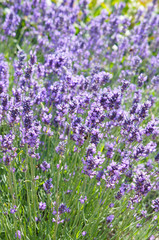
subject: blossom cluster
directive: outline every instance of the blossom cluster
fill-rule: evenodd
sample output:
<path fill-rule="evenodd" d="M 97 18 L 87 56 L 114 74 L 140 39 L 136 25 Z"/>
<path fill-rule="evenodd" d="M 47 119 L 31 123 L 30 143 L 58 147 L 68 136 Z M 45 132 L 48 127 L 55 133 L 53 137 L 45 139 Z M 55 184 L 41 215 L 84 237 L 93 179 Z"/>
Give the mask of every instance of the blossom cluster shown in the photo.
<path fill-rule="evenodd" d="M 156 193 L 159 188 L 158 175 L 158 165 L 159 161 L 158 150 L 159 120 L 155 111 L 158 102 L 159 74 L 159 15 L 156 10 L 156 0 L 145 10 L 139 9 L 133 19 L 122 12 L 126 9 L 124 2 L 114 6 L 114 10 L 111 14 L 101 8 L 99 14 L 92 16 L 88 2 L 82 0 L 77 4 L 72 1 L 64 1 L 59 6 L 51 1 L 49 6 L 46 0 L 23 1 L 15 0 L 2 3 L 3 9 L 0 13 L 0 38 L 3 44 L 14 39 L 12 47 L 19 48 L 14 56 L 9 52 L 9 62 L 4 49 L 0 56 L 0 123 L 1 163 L 8 172 L 12 172 L 11 183 L 23 179 L 26 184 L 27 195 L 30 187 L 36 198 L 31 200 L 33 204 L 34 219 L 37 225 L 51 218 L 51 224 L 55 224 L 55 234 L 57 230 L 57 224 L 62 224 L 70 220 L 63 216 L 69 216 L 73 210 L 70 205 L 64 204 L 68 196 L 76 193 L 81 206 L 89 205 L 89 197 L 83 192 L 79 194 L 78 190 L 63 189 L 60 185 L 61 181 L 67 182 L 80 171 L 81 176 L 89 181 L 94 180 L 95 186 L 103 191 L 115 191 L 111 203 L 110 211 L 105 218 L 105 225 L 112 229 L 115 218 L 114 209 L 114 203 L 127 199 L 127 208 L 133 209 L 152 192 Z M 159 199 L 154 196 L 149 207 L 153 213 L 159 211 Z M 18 216 L 19 208 L 15 204 L 17 197 L 11 192 L 13 203 L 10 212 L 13 216 Z M 21 239 L 22 234 L 19 230 L 15 230 L 15 237 Z M 81 159 L 75 165 L 71 155 Z M 71 164 L 75 167 L 73 172 L 69 172 Z M 87 231 L 82 231 L 82 236 L 88 235 Z M 68 180 L 64 177 L 66 173 L 69 173 Z"/>

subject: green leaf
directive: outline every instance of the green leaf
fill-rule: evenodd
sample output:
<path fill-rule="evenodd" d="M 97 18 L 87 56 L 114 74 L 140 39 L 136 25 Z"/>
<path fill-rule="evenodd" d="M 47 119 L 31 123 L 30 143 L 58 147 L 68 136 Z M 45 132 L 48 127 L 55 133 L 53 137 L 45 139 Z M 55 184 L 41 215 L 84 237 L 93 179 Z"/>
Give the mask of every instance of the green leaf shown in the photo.
<path fill-rule="evenodd" d="M 78 239 L 80 232 L 79 230 L 76 235 L 76 239 Z"/>
<path fill-rule="evenodd" d="M 105 8 L 110 15 L 111 11 L 107 5 L 103 2 L 102 4 L 101 2 L 101 6 L 104 10 Z"/>
<path fill-rule="evenodd" d="M 97 4 L 97 0 L 92 0 L 89 4 L 89 9 L 93 10 L 96 6 Z"/>

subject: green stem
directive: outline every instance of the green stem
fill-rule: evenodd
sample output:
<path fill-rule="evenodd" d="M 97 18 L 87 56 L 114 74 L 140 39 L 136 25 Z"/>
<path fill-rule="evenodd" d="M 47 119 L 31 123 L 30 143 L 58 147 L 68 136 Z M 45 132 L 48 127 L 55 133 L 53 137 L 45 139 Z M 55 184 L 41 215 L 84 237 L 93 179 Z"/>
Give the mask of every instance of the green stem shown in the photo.
<path fill-rule="evenodd" d="M 59 186 L 60 172 L 60 166 L 59 166 L 57 174 L 57 182 L 56 197 L 56 215 L 55 219 L 56 217 L 55 225 L 55 229 L 53 239 L 58 239 L 56 237 L 58 226 L 58 215 L 59 201 Z M 61 162 L 62 161 L 59 161 L 59 165 Z"/>
<path fill-rule="evenodd" d="M 13 187 L 14 187 L 12 180 L 11 171 L 12 167 L 12 163 L 11 162 L 10 169 L 8 169 L 9 175 L 9 184 L 10 186 L 9 187 L 12 199 L 13 207 L 15 204 L 14 191 Z M 15 215 L 14 217 L 14 223 L 15 229 L 17 232 L 17 223 Z"/>
<path fill-rule="evenodd" d="M 33 209 L 34 223 L 34 227 L 35 233 L 36 235 L 36 223 L 35 219 L 36 215 L 36 203 L 37 197 L 35 191 L 35 179 L 34 181 L 35 175 L 35 167 L 33 162 L 33 158 L 30 159 L 31 173 L 31 189 L 32 195 L 31 193 L 32 197 Z"/>
<path fill-rule="evenodd" d="M 26 166 L 25 177 L 25 181 L 27 193 L 27 200 L 29 211 L 29 219 L 30 221 L 28 222 L 31 222 L 31 209 L 30 204 L 31 206 L 30 202 L 30 199 L 29 186 L 28 182 L 30 181 L 29 176 L 29 171 L 28 173 L 29 170 L 28 157 L 27 153 L 28 155 L 28 150 L 26 146 Z"/>

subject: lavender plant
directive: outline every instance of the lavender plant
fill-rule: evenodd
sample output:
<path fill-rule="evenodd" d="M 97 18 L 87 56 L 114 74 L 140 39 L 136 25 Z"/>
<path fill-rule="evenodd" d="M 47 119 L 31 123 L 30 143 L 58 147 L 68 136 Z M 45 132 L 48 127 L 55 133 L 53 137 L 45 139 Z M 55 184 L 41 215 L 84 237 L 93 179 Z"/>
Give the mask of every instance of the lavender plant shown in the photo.
<path fill-rule="evenodd" d="M 0 19 L 1 23 L 0 34 L 1 41 L 0 70 L 0 173 L 0 190 L 1 194 L 0 219 L 0 239 L 9 239 L 119 239 L 157 239 L 159 218 L 159 193 L 158 169 L 159 157 L 158 151 L 159 137 L 158 101 L 159 67 L 159 17 L 156 0 L 152 2 L 147 8 L 138 11 L 132 16 L 125 13 L 126 6 L 123 2 L 115 5 L 112 13 L 108 12 L 101 6 L 93 12 L 90 3 L 82 0 L 78 2 L 70 1 L 64 1 L 60 4 L 50 3 L 44 0 L 25 1 L 5 1 L 0 4 Z"/>

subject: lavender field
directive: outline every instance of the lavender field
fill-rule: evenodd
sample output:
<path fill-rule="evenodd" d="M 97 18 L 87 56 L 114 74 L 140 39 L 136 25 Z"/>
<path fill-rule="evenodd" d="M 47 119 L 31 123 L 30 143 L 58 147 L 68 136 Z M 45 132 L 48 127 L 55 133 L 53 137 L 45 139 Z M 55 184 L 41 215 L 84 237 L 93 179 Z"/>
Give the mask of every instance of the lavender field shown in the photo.
<path fill-rule="evenodd" d="M 134 6 L 132 0 L 103 2 L 82 0 L 64 0 L 60 2 L 42 0 L 0 0 L 0 7 L 0 240 L 112 240 L 159 240 L 159 2 L 155 0 L 150 1 Z"/>

